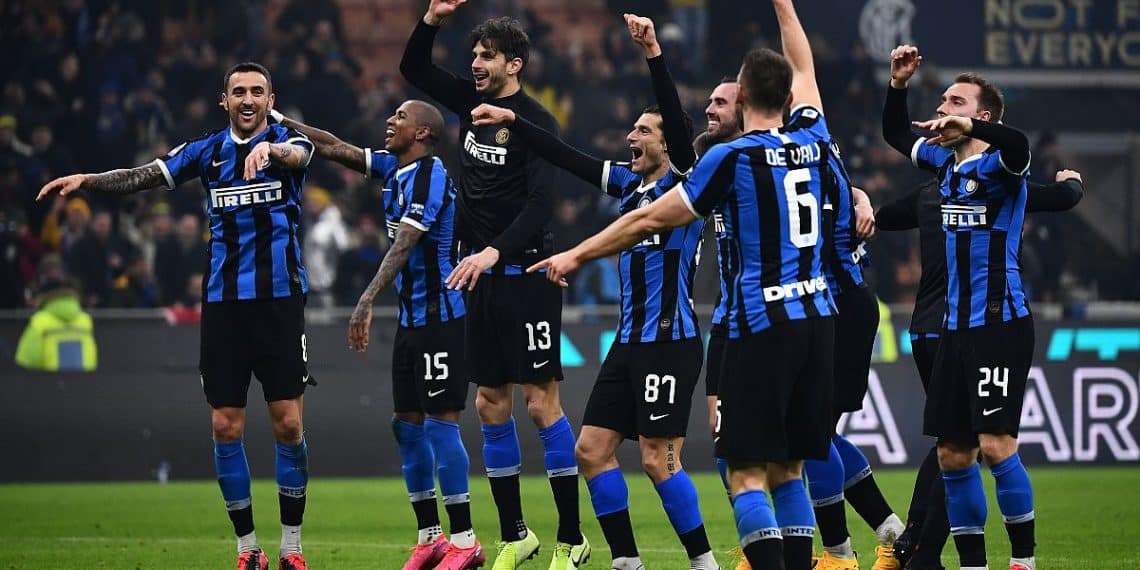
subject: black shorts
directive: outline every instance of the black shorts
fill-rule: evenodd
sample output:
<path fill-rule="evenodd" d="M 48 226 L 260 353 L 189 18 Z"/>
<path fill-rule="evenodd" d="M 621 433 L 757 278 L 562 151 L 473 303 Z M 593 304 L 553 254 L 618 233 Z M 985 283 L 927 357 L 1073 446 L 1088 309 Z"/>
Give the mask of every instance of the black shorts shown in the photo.
<path fill-rule="evenodd" d="M 1031 367 L 1034 347 L 1034 328 L 1032 316 L 969 329 L 944 331 L 935 359 L 924 415 L 924 433 L 948 442 L 976 445 L 978 433 L 1017 436 L 1028 373 Z"/>
<path fill-rule="evenodd" d="M 698 380 L 703 359 L 703 348 L 699 337 L 680 341 L 644 343 L 614 343 L 602 365 L 587 404 L 582 423 L 615 431 L 630 439 L 642 436 L 653 438 L 682 437 L 686 435 L 693 394 Z"/>
<path fill-rule="evenodd" d="M 706 396 L 716 396 L 722 369 L 724 349 L 727 338 L 727 327 L 722 324 L 712 326 L 708 342 L 705 371 Z"/>
<path fill-rule="evenodd" d="M 245 407 L 252 373 L 261 384 L 264 397 L 267 402 L 293 399 L 301 396 L 310 380 L 307 368 L 307 349 L 304 325 L 305 295 L 282 298 L 234 301 L 209 302 L 202 305 L 200 356 L 199 368 L 204 392 L 211 407 Z"/>
<path fill-rule="evenodd" d="M 465 408 L 468 386 L 464 348 L 464 324 L 461 318 L 415 328 L 398 327 L 393 346 L 392 371 L 393 403 L 395 412 L 418 412 L 431 414 L 460 411 Z"/>
<path fill-rule="evenodd" d="M 827 459 L 833 429 L 833 394 L 834 318 L 815 318 L 782 322 L 749 336 L 728 339 L 724 355 L 724 365 L 719 388 L 719 437 L 716 442 L 716 456 L 731 461 L 755 463 L 784 462 L 808 459 Z"/>
<path fill-rule="evenodd" d="M 940 333 L 911 333 L 911 349 L 913 358 L 920 377 L 924 393 L 928 392 L 933 369 L 934 361 L 941 339 Z"/>
<path fill-rule="evenodd" d="M 836 298 L 838 313 L 835 320 L 834 374 L 835 381 L 834 396 L 834 407 L 836 422 L 842 413 L 862 410 L 864 397 L 867 391 L 871 359 L 880 318 L 878 302 L 868 287 L 861 287 L 845 291 Z"/>
<path fill-rule="evenodd" d="M 535 273 L 514 276 L 498 275 L 483 275 L 466 298 L 466 354 L 471 382 L 481 386 L 500 386 L 510 383 L 538 383 L 563 378 L 560 349 L 562 297 L 562 289 L 547 280 L 544 274 Z"/>

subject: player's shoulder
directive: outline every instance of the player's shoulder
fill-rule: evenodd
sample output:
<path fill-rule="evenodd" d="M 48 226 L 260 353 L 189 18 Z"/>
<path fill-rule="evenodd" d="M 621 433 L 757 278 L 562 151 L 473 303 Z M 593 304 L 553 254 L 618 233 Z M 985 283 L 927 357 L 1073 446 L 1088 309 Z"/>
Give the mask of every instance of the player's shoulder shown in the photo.
<path fill-rule="evenodd" d="M 520 97 L 516 100 L 517 107 L 516 111 L 520 111 L 524 117 L 533 123 L 546 129 L 557 127 L 557 121 L 554 115 L 537 100 L 525 92 L 520 90 Z"/>

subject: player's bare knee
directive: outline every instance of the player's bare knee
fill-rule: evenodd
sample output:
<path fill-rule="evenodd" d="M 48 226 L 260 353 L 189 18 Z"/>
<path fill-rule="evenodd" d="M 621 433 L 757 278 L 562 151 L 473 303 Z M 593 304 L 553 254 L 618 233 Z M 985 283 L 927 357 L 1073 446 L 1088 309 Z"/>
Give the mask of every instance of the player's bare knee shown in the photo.
<path fill-rule="evenodd" d="M 732 496 L 751 490 L 764 490 L 768 487 L 766 463 L 736 462 L 730 461 L 728 465 L 728 478 L 730 490 Z"/>
<path fill-rule="evenodd" d="M 279 442 L 289 444 L 295 444 L 300 443 L 303 431 L 303 426 L 300 413 L 284 415 L 273 419 L 273 429 L 275 437 Z"/>
<path fill-rule="evenodd" d="M 1017 449 L 1017 440 L 1009 435 L 1002 435 L 980 434 L 979 439 L 981 454 L 987 465 L 993 465 L 1001 462 L 1013 455 Z"/>
<path fill-rule="evenodd" d="M 767 467 L 767 483 L 770 488 L 775 488 L 790 480 L 802 478 L 802 467 L 803 463 L 799 461 L 794 462 L 770 463 Z"/>
<path fill-rule="evenodd" d="M 575 447 L 575 457 L 577 462 L 587 476 L 593 473 L 600 471 L 602 466 L 605 465 L 612 456 L 608 451 L 603 443 L 593 438 L 584 435 L 577 440 Z"/>
<path fill-rule="evenodd" d="M 242 437 L 244 430 L 244 410 L 233 408 L 228 409 L 214 409 L 211 414 L 213 439 L 218 442 L 223 443 L 236 441 Z"/>
<path fill-rule="evenodd" d="M 964 444 L 945 442 L 938 443 L 938 458 L 940 467 L 942 471 L 956 471 L 968 468 L 976 462 L 977 452 L 977 448 Z"/>
<path fill-rule="evenodd" d="M 511 417 L 513 395 L 509 385 L 502 387 L 479 387 L 476 396 L 476 409 L 481 421 L 484 425 L 495 425 L 506 423 Z"/>

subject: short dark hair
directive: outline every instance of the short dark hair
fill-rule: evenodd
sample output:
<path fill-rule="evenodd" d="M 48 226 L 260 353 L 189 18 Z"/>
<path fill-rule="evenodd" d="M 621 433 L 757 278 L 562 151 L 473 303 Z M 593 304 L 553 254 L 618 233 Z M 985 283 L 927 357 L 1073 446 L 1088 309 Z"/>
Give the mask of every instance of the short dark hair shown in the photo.
<path fill-rule="evenodd" d="M 766 111 L 782 111 L 791 92 L 792 70 L 786 59 L 780 54 L 768 48 L 752 49 L 744 58 L 740 73 L 740 88 L 745 95 L 744 99 L 751 107 Z"/>
<path fill-rule="evenodd" d="M 239 63 L 233 66 L 225 73 L 223 81 L 223 93 L 228 92 L 228 82 L 233 74 L 245 72 L 256 72 L 261 74 L 265 77 L 267 84 L 268 92 L 273 93 L 271 74 L 268 69 L 264 66 L 256 62 L 248 61 Z"/>
<path fill-rule="evenodd" d="M 685 131 L 686 138 L 693 138 L 694 126 L 693 121 L 687 112 L 682 111 L 682 121 Z M 659 105 L 654 104 L 645 108 L 642 113 L 656 114 L 663 117 Z"/>
<path fill-rule="evenodd" d="M 1004 114 L 1004 98 L 1000 89 L 981 75 L 973 72 L 966 72 L 958 75 L 955 79 L 954 83 L 963 83 L 976 85 L 980 88 L 979 103 L 979 109 L 991 112 L 991 122 L 1001 122 Z"/>
<path fill-rule="evenodd" d="M 736 83 L 738 82 L 738 78 L 733 76 L 723 76 L 719 82 L 719 84 L 728 83 Z"/>
<path fill-rule="evenodd" d="M 443 134 L 445 127 L 445 122 L 442 114 L 436 106 L 421 100 L 412 99 L 407 101 L 412 106 L 416 127 L 427 127 L 430 133 L 427 139 L 427 144 L 433 147 L 439 142 Z"/>
<path fill-rule="evenodd" d="M 488 19 L 474 28 L 469 35 L 470 44 L 473 49 L 478 43 L 483 43 L 492 49 L 503 54 L 508 61 L 518 58 L 522 60 L 524 68 L 529 59 L 530 41 L 529 37 L 518 20 L 510 17 L 505 16 L 497 18 Z"/>

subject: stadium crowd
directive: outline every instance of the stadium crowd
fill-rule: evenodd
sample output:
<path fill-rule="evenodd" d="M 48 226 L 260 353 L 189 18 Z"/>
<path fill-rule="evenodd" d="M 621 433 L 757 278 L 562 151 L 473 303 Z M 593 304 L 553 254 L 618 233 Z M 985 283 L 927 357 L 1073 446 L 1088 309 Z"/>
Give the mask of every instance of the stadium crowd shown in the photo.
<path fill-rule="evenodd" d="M 341 10 L 333 0 L 150 2 L 142 0 L 67 0 L 49 3 L 17 0 L 0 3 L 0 42 L 9 63 L 0 70 L 0 308 L 27 307 L 43 259 L 62 259 L 88 307 L 195 306 L 206 260 L 202 187 L 196 183 L 172 192 L 146 192 L 126 198 L 89 195 L 36 203 L 33 199 L 43 182 L 68 173 L 128 167 L 148 162 L 180 143 L 224 126 L 224 116 L 216 108 L 222 71 L 237 61 L 256 59 L 272 69 L 278 109 L 363 146 L 379 146 L 384 138 L 384 122 L 400 101 L 417 94 L 400 78 L 393 60 L 387 73 L 365 81 L 361 64 L 348 50 Z M 536 47 L 524 75 L 526 89 L 556 115 L 569 142 L 602 158 L 628 158 L 625 130 L 612 125 L 631 125 L 646 101 L 648 78 L 642 56 L 627 40 L 624 25 L 616 15 L 600 35 L 599 43 L 559 41 L 526 1 L 477 2 L 453 24 L 461 30 L 491 14 L 518 14 Z M 314 297 L 321 306 L 352 305 L 385 254 L 380 188 L 357 175 L 318 160 L 314 162 L 305 196 L 304 253 Z M 881 140 L 878 112 L 883 91 L 876 65 L 860 47 L 833 46 L 820 36 L 812 38 L 824 99 L 853 178 L 876 202 L 921 182 L 923 178 Z M 713 12 L 708 0 L 609 0 L 610 13 L 638 10 L 662 21 L 661 33 L 684 105 L 701 126 L 709 90 L 723 75 L 735 73 L 736 61 L 714 56 L 769 44 L 777 27 L 762 14 L 733 13 L 739 33 L 711 38 L 707 31 Z M 1023 260 L 1035 300 L 1061 301 L 1066 290 L 1066 250 L 1055 246 L 1074 222 L 1044 217 L 1028 223 Z M 617 202 L 566 176 L 553 212 L 557 250 L 569 248 L 616 217 Z M 873 248 L 873 279 L 879 296 L 886 302 L 911 302 L 919 277 L 916 235 L 886 235 Z M 578 275 L 569 293 L 569 303 L 616 303 L 619 290 L 615 262 L 602 259 Z M 1039 142 L 1032 173 L 1046 181 L 1057 168 L 1057 145 L 1047 135 Z M 440 47 L 453 69 L 467 68 L 470 51 L 460 34 L 448 34 Z M 716 270 L 705 269 L 698 278 L 697 302 L 711 302 L 715 294 Z M 456 117 L 451 116 L 441 155 L 447 165 L 455 164 Z M 917 85 L 912 100 L 934 101 L 942 88 L 934 74 L 926 75 L 935 82 Z"/>

